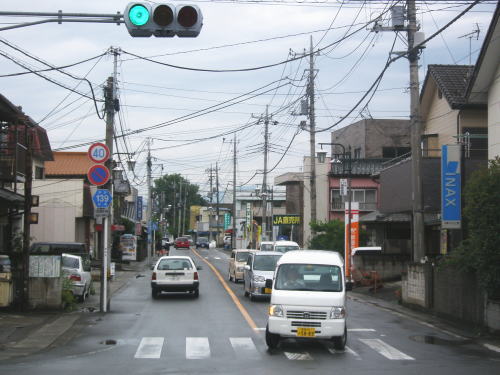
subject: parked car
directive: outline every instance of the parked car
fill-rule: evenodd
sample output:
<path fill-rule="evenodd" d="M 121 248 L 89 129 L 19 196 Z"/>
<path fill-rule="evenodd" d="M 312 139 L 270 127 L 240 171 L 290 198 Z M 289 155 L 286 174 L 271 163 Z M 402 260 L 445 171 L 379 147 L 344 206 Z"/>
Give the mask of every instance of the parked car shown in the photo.
<path fill-rule="evenodd" d="M 248 257 L 250 253 L 255 250 L 240 249 L 232 250 L 231 255 L 229 260 L 228 273 L 228 280 L 236 282 L 239 280 L 243 280 L 244 276 L 244 267 L 247 263 Z"/>
<path fill-rule="evenodd" d="M 188 238 L 184 237 L 179 237 L 175 240 L 175 244 L 174 245 L 176 249 L 182 248 L 186 248 L 188 249 L 190 248 L 190 244 Z"/>
<path fill-rule="evenodd" d="M 31 245 L 30 250 L 30 254 L 47 255 L 60 255 L 64 253 L 69 254 L 81 256 L 85 262 L 90 261 L 91 259 L 91 255 L 85 243 L 71 242 L 36 242 Z"/>
<path fill-rule="evenodd" d="M 71 281 L 71 291 L 74 296 L 77 297 L 80 302 L 83 302 L 89 296 L 92 285 L 92 283 L 90 263 L 83 260 L 81 256 L 63 253 L 61 256 L 62 270 L 64 276 Z"/>
<path fill-rule="evenodd" d="M 252 252 L 248 257 L 247 263 L 244 267 L 244 294 L 252 300 L 258 297 L 270 296 L 270 289 L 266 290 L 266 280 L 272 280 L 277 262 L 283 254 L 279 252 L 274 252 L 258 251 L 256 252 Z"/>
<path fill-rule="evenodd" d="M 333 345 L 336 350 L 344 350 L 347 339 L 346 316 L 346 291 L 349 287 L 345 282 L 345 276 L 343 271 L 344 263 L 342 256 L 338 253 L 331 251 L 309 250 L 288 252 L 282 256 L 278 262 L 274 279 L 266 281 L 266 288 L 272 288 L 268 322 L 266 329 L 266 343 L 270 349 L 276 348 L 282 338 L 328 339 L 333 341 Z"/>
<path fill-rule="evenodd" d="M 285 253 L 289 251 L 300 250 L 299 246 L 296 242 L 292 241 L 275 241 L 273 247 L 273 251 L 282 252 L 280 253 Z"/>
<path fill-rule="evenodd" d="M 166 256 L 159 259 L 153 268 L 151 283 L 152 298 L 155 299 L 163 292 L 185 292 L 192 293 L 196 299 L 199 295 L 199 280 L 198 269 L 203 268 L 200 266 L 196 266 L 192 259 L 188 256 Z"/>
<path fill-rule="evenodd" d="M 232 245 L 232 237 L 228 235 L 225 235 L 223 239 L 223 243 L 224 249 L 230 249 Z"/>
<path fill-rule="evenodd" d="M 274 243 L 273 241 L 262 241 L 260 245 L 259 250 L 264 251 L 273 251 Z"/>
<path fill-rule="evenodd" d="M 197 248 L 201 247 L 202 248 L 209 248 L 209 241 L 208 237 L 198 237 L 198 239 L 196 245 Z"/>

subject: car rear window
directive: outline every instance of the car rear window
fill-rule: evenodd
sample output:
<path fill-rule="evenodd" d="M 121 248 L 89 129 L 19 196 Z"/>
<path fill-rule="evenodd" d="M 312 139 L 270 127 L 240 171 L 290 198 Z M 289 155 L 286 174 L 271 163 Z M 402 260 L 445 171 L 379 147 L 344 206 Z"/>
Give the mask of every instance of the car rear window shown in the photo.
<path fill-rule="evenodd" d="M 177 238 L 177 241 L 188 241 L 188 239 L 184 237 L 181 237 Z"/>
<path fill-rule="evenodd" d="M 249 252 L 237 252 L 236 255 L 236 261 L 241 262 L 246 262 L 248 258 Z"/>
<path fill-rule="evenodd" d="M 277 245 L 276 247 L 275 245 L 274 251 L 285 253 L 286 252 L 295 250 L 299 250 L 299 247 L 297 246 L 289 245 L 281 246 Z"/>
<path fill-rule="evenodd" d="M 191 262 L 187 259 L 162 259 L 158 265 L 157 270 L 191 270 L 192 266 Z"/>
<path fill-rule="evenodd" d="M 63 256 L 62 259 L 62 267 L 74 269 L 78 269 L 79 267 L 79 259 L 77 258 L 75 258 Z"/>
<path fill-rule="evenodd" d="M 273 249 L 273 244 L 261 244 L 260 249 L 262 251 L 272 251 Z"/>
<path fill-rule="evenodd" d="M 254 270 L 267 271 L 273 271 L 275 270 L 277 261 L 280 259 L 281 255 L 255 255 L 255 257 L 253 267 Z"/>

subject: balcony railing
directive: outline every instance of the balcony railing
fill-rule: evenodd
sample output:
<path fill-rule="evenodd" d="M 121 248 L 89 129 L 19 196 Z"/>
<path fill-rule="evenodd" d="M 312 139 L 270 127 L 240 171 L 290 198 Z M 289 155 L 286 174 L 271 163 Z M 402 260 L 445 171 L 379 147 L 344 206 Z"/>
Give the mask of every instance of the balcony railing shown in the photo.
<path fill-rule="evenodd" d="M 12 155 L 12 151 L 8 152 L 6 149 L 2 149 L 3 153 L 0 153 L 0 181 L 5 182 L 23 182 L 24 180 L 26 168 L 26 154 L 27 148 L 21 144 L 17 144 L 15 155 Z"/>

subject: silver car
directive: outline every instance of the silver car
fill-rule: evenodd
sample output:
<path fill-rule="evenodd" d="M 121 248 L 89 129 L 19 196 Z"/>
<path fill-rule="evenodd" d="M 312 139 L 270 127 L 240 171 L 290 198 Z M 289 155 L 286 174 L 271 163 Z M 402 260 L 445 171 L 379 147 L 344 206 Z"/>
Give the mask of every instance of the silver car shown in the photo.
<path fill-rule="evenodd" d="M 270 290 L 265 289 L 266 280 L 268 279 L 272 280 L 276 266 L 276 263 L 283 254 L 279 252 L 263 251 L 259 251 L 254 253 L 250 253 L 246 264 L 244 268 L 244 286 L 245 296 L 249 296 L 252 301 L 257 297 L 270 297 Z"/>
<path fill-rule="evenodd" d="M 81 303 L 89 296 L 92 285 L 90 262 L 84 262 L 81 256 L 62 253 L 62 269 L 63 275 L 71 281 L 71 290 L 73 295 L 78 298 Z"/>

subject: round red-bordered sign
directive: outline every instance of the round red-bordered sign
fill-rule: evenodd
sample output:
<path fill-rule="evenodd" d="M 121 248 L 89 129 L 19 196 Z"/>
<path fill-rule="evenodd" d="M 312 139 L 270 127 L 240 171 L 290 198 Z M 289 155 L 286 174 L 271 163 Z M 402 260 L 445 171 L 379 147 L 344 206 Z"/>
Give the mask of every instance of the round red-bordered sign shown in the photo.
<path fill-rule="evenodd" d="M 109 170 L 106 166 L 98 164 L 100 165 L 95 165 L 90 168 L 87 174 L 90 183 L 94 185 L 99 186 L 106 184 L 109 181 L 110 177 L 110 172 Z"/>
<path fill-rule="evenodd" d="M 89 147 L 88 151 L 88 155 L 91 161 L 95 162 L 96 163 L 103 163 L 107 161 L 110 157 L 110 151 L 108 147 L 108 146 L 102 143 L 94 143 Z"/>

